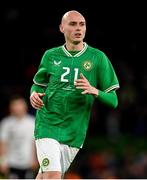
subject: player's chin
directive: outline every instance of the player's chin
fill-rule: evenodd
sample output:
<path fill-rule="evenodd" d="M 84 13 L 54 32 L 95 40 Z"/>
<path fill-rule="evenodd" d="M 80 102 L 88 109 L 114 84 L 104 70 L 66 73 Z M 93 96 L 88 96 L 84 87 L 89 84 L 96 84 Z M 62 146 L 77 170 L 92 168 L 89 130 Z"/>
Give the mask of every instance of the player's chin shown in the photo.
<path fill-rule="evenodd" d="M 73 40 L 73 44 L 77 45 L 78 44 L 82 42 L 82 40 L 80 39 L 76 40 Z"/>

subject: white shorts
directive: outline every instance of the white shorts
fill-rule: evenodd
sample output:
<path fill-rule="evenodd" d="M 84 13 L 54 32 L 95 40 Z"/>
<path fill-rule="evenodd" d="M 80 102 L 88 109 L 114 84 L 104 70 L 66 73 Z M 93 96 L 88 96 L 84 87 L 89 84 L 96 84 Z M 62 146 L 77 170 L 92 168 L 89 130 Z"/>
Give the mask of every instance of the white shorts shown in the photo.
<path fill-rule="evenodd" d="M 63 174 L 67 171 L 72 161 L 73 161 L 79 150 L 79 148 L 71 147 L 67 145 L 63 144 L 61 144 L 57 141 L 53 139 L 49 138 L 44 138 L 34 141 L 36 142 L 37 154 L 38 159 L 40 166 L 39 172 L 54 171 L 58 171 L 62 173 Z"/>

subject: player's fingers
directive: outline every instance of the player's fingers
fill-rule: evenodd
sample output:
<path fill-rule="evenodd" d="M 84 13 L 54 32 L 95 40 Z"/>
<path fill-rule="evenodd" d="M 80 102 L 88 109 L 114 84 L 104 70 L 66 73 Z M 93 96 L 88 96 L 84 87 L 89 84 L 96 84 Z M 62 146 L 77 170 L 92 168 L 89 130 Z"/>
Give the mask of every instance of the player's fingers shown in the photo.
<path fill-rule="evenodd" d="M 88 86 L 76 86 L 76 89 L 80 89 L 87 90 L 88 88 Z"/>
<path fill-rule="evenodd" d="M 39 104 L 42 105 L 43 105 L 43 101 L 42 100 L 39 96 L 38 94 L 36 95 L 35 95 L 32 97 L 33 101 L 34 101 Z"/>
<path fill-rule="evenodd" d="M 39 105 L 32 101 L 31 102 L 32 107 L 36 109 L 40 109 L 42 106 L 43 105 Z"/>
<path fill-rule="evenodd" d="M 78 83 L 80 82 L 77 83 L 76 81 L 75 86 L 85 86 L 86 85 L 85 81 L 84 83 Z"/>
<path fill-rule="evenodd" d="M 81 94 L 88 94 L 88 90 L 84 90 L 86 91 L 81 92 Z"/>
<path fill-rule="evenodd" d="M 38 110 L 39 109 L 41 109 L 41 106 L 37 106 L 32 104 L 32 107 Z"/>
<path fill-rule="evenodd" d="M 81 83 L 86 81 L 83 79 L 78 79 L 74 81 L 77 83 Z"/>
<path fill-rule="evenodd" d="M 39 101 L 41 105 L 43 102 L 41 98 L 39 98 L 45 95 L 44 93 L 38 93 L 34 91 L 31 95 L 30 98 L 31 99 L 35 100 L 33 101 L 38 101 L 39 104 Z"/>
<path fill-rule="evenodd" d="M 38 101 L 38 99 L 35 99 L 35 97 L 34 98 L 31 98 L 31 102 L 37 106 L 41 106 L 44 105 L 42 100 L 41 101 Z M 42 102 L 41 102 L 42 101 Z"/>
<path fill-rule="evenodd" d="M 43 98 L 42 97 L 46 94 L 44 93 L 38 93 L 39 97 Z"/>
<path fill-rule="evenodd" d="M 83 73 L 80 73 L 81 80 L 82 79 L 83 79 L 87 80 L 85 76 L 84 77 Z"/>

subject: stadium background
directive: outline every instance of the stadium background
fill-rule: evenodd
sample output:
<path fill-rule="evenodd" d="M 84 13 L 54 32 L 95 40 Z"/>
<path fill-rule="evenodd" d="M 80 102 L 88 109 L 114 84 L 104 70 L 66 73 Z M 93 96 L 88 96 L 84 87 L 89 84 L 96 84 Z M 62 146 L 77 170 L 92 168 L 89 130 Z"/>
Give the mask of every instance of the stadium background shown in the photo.
<path fill-rule="evenodd" d="M 128 4 L 124 1 L 116 3 L 108 1 L 98 1 L 66 0 L 56 0 L 53 5 L 44 1 L 40 2 L 32 2 L 32 5 L 26 1 L 16 2 L 18 3 L 6 1 L 0 6 L 2 14 L 1 29 L 1 60 L 0 83 L 1 84 L 0 93 L 1 98 L 0 105 L 0 118 L 4 117 L 7 113 L 7 109 L 8 101 L 11 95 L 17 93 L 21 93 L 29 101 L 29 94 L 33 76 L 36 71 L 43 53 L 46 49 L 63 44 L 64 39 L 58 28 L 62 16 L 66 11 L 74 9 L 79 11 L 84 15 L 87 20 L 87 34 L 85 40 L 88 44 L 98 48 L 106 53 L 110 59 L 117 73 L 120 84 L 120 88 L 118 91 L 119 105 L 116 110 L 112 110 L 95 102 L 92 114 L 87 137 L 85 144 L 71 168 L 72 172 L 84 178 L 107 178 L 111 177 L 126 178 L 146 178 L 147 158 L 146 148 L 147 122 L 146 123 L 147 114 L 146 110 L 147 106 L 145 99 L 147 86 L 146 80 L 147 76 L 143 60 L 139 65 L 137 58 L 137 41 L 136 8 L 135 4 Z M 30 113 L 34 114 L 35 112 L 30 106 Z"/>

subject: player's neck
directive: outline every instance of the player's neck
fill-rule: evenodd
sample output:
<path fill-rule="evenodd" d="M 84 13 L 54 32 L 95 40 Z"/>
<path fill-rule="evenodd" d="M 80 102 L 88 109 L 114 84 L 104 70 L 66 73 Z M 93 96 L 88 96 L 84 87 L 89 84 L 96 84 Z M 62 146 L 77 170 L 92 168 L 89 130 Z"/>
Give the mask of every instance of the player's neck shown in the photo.
<path fill-rule="evenodd" d="M 83 49 L 84 45 L 84 43 L 82 42 L 78 44 L 68 43 L 66 41 L 65 48 L 69 51 L 81 51 Z"/>

